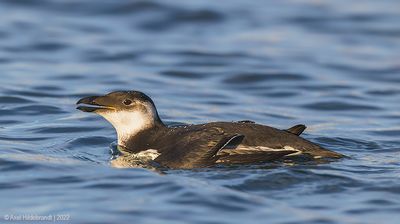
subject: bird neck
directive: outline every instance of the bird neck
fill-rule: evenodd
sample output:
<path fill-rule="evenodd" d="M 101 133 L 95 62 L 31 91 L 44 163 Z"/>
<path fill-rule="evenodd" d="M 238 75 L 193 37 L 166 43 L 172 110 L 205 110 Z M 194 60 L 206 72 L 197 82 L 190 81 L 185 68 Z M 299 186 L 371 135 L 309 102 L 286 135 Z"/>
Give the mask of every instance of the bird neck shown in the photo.
<path fill-rule="evenodd" d="M 140 152 L 140 151 L 149 149 L 152 147 L 153 143 L 157 143 L 158 141 L 157 139 L 164 134 L 167 129 L 168 131 L 168 127 L 166 126 L 161 122 L 159 123 L 155 123 L 154 125 L 138 130 L 135 132 L 130 132 L 130 134 L 126 135 L 121 135 L 121 134 L 117 132 L 118 138 L 118 145 L 123 146 L 123 147 L 128 149 L 133 152 Z"/>
<path fill-rule="evenodd" d="M 114 125 L 115 128 L 117 133 L 118 141 L 118 145 L 128 148 L 132 147 L 132 143 L 134 139 L 138 139 L 138 135 L 139 137 L 144 133 L 151 133 L 158 130 L 162 129 L 166 127 L 159 117 L 158 116 L 153 119 L 148 119 L 140 118 L 140 116 L 136 116 L 134 120 L 134 122 L 129 120 L 130 119 L 125 120 L 125 122 L 121 123 L 117 126 Z"/>

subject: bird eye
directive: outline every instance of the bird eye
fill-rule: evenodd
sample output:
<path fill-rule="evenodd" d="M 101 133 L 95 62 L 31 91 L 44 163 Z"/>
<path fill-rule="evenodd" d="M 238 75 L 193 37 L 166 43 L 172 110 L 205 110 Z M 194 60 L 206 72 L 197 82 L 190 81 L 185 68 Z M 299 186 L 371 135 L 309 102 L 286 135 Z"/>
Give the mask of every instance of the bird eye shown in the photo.
<path fill-rule="evenodd" d="M 128 105 L 132 104 L 132 101 L 129 99 L 125 99 L 123 102 L 123 104 Z"/>

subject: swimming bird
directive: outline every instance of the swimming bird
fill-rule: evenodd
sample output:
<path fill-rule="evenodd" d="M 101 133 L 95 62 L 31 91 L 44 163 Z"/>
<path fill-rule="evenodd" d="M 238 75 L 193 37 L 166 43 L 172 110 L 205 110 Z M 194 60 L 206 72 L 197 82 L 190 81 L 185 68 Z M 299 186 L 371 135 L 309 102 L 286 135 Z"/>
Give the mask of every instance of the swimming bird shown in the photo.
<path fill-rule="evenodd" d="M 299 154 L 306 155 L 312 158 L 341 158 L 343 155 L 326 149 L 299 136 L 305 129 L 305 125 L 297 125 L 285 130 L 278 129 L 246 120 L 235 122 L 214 122 L 202 124 L 169 127 L 163 123 L 159 116 L 155 105 L 152 99 L 144 93 L 137 91 L 117 91 L 101 96 L 89 96 L 79 100 L 77 109 L 86 112 L 93 112 L 103 117 L 112 124 L 117 133 L 118 145 L 134 155 L 146 155 L 149 159 L 163 167 L 177 169 L 186 169 L 208 167 L 217 165 L 242 164 L 248 164 L 273 161 Z"/>

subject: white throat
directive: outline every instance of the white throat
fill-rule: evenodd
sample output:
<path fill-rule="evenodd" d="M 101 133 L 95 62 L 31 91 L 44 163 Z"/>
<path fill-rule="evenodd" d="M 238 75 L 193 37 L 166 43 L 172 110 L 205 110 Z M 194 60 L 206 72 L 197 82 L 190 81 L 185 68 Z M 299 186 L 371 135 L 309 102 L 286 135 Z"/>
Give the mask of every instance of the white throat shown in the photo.
<path fill-rule="evenodd" d="M 111 111 L 107 112 L 97 113 L 102 116 L 113 125 L 117 133 L 118 139 L 118 145 L 125 146 L 128 140 L 133 136 L 137 135 L 141 131 L 154 125 L 154 118 L 150 115 L 140 111 Z"/>

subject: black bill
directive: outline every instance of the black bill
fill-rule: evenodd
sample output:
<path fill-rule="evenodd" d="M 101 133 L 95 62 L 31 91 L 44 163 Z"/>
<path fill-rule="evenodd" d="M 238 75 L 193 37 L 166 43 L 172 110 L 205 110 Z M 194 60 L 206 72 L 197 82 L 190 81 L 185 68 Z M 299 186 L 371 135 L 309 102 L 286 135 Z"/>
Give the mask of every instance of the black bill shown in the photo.
<path fill-rule="evenodd" d="M 109 106 L 103 105 L 96 103 L 96 99 L 100 98 L 98 97 L 100 96 L 89 96 L 91 97 L 86 97 L 79 100 L 76 104 L 78 105 L 76 109 L 80 110 L 84 112 L 93 112 L 100 109 L 114 109 L 114 108 Z"/>

